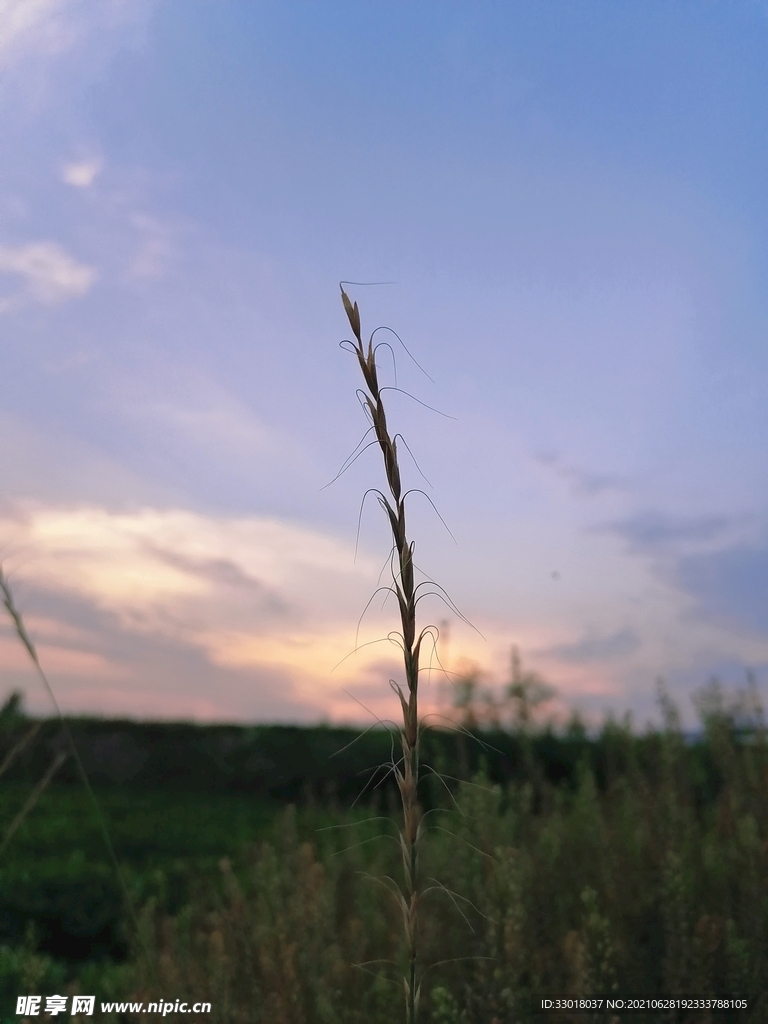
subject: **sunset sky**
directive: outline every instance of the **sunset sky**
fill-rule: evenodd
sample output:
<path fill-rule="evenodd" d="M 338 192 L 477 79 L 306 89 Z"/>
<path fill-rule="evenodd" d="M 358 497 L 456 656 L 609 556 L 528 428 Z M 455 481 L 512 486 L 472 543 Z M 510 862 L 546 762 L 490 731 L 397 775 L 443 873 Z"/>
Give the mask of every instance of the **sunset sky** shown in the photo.
<path fill-rule="evenodd" d="M 350 334 L 339 297 L 339 280 L 394 283 L 347 289 L 360 305 L 365 333 L 383 324 L 397 331 L 427 377 L 391 335 L 399 386 L 443 416 L 394 391 L 387 392 L 391 428 L 404 435 L 428 484 L 404 452 L 406 483 L 424 489 L 446 523 L 415 493 L 409 523 L 419 567 L 444 587 L 474 629 L 437 601 L 422 604 L 423 622 L 447 623 L 438 653 L 453 673 L 476 669 L 489 688 L 506 682 L 511 644 L 560 693 L 552 714 L 576 707 L 590 720 L 631 710 L 638 726 L 655 717 L 654 684 L 661 676 L 693 725 L 692 693 L 714 675 L 735 688 L 753 671 L 764 695 L 768 681 L 768 4 L 744 2 L 356 2 L 276 0 L 0 0 L 0 555 L 61 705 L 67 711 L 150 718 L 370 724 L 399 710 L 386 680 L 400 679 L 396 649 L 382 637 L 397 626 L 394 602 L 374 601 L 357 627 L 390 551 L 385 525 L 372 497 L 364 505 L 356 560 L 357 519 L 365 490 L 383 484 L 381 459 L 373 448 L 325 489 L 365 431 L 355 361 L 338 346 Z M 20 687 L 32 712 L 50 713 L 45 697 L 6 621 L 0 631 L 0 695 Z M 423 676 L 425 710 L 448 703 L 436 671 Z M 391 353 L 381 350 L 381 374 L 394 384 Z"/>

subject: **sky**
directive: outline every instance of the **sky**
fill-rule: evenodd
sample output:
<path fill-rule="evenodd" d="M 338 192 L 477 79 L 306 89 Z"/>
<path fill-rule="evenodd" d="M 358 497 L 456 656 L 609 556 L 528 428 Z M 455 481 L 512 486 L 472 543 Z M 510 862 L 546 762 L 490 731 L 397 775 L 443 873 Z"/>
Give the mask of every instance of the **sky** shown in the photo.
<path fill-rule="evenodd" d="M 411 494 L 408 523 L 420 571 L 444 588 L 453 604 L 424 600 L 420 625 L 438 624 L 442 637 L 424 659 L 421 690 L 424 713 L 448 714 L 453 680 L 471 672 L 497 694 L 509 678 L 510 649 L 558 691 L 548 710 L 556 719 L 576 708 L 589 722 L 630 712 L 637 726 L 656 718 L 655 682 L 662 677 L 688 725 L 696 721 L 691 696 L 714 675 L 728 686 L 768 682 L 767 272 L 768 268 L 768 5 L 764 2 L 521 2 L 224 0 L 0 0 L 0 557 L 61 707 L 67 712 L 152 719 L 371 724 L 399 711 L 387 680 L 399 680 L 395 603 L 383 595 L 390 540 L 370 489 L 384 485 L 380 453 L 371 448 L 330 485 L 368 426 L 356 397 L 360 369 L 340 344 L 349 334 L 338 282 L 390 282 L 346 287 L 360 307 L 365 335 L 383 325 L 381 367 L 391 428 L 404 436 L 403 473 Z M 0 625 L 0 694 L 20 688 L 32 713 L 51 711 L 8 621 Z"/>

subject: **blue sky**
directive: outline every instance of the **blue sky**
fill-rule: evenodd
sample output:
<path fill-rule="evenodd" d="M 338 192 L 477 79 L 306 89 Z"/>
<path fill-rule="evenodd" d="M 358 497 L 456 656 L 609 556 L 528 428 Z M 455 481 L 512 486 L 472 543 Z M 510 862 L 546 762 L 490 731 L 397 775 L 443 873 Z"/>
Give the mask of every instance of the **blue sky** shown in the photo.
<path fill-rule="evenodd" d="M 418 496 L 409 516 L 419 564 L 447 590 L 479 634 L 435 603 L 424 616 L 449 623 L 442 658 L 456 673 L 475 666 L 489 687 L 505 682 L 511 645 L 560 691 L 553 714 L 577 706 L 587 718 L 631 710 L 638 725 L 654 715 L 654 682 L 662 675 L 691 723 L 690 695 L 714 674 L 734 685 L 768 678 L 767 304 L 768 7 L 763 3 L 271 3 L 182 0 L 1 0 L 0 13 L 0 541 L 2 557 L 63 707 L 69 710 L 151 717 L 283 721 L 366 721 L 391 714 L 397 652 L 385 642 L 354 651 L 357 624 L 389 550 L 384 525 L 368 504 L 354 561 L 358 508 L 365 488 L 382 483 L 374 451 L 323 491 L 364 431 L 354 361 L 337 347 L 348 332 L 338 293 L 339 279 L 396 283 L 348 290 L 361 306 L 364 331 L 384 323 L 398 331 L 432 381 L 396 346 L 398 383 L 449 419 L 391 392 L 390 421 L 408 440 L 455 542 Z M 24 688 L 30 709 L 44 710 L 44 702 L 7 627 L 0 636 L 0 686 Z M 375 603 L 362 621 L 359 643 L 375 640 L 395 625 L 395 608 Z M 446 702 L 436 676 L 426 675 L 424 708 Z"/>

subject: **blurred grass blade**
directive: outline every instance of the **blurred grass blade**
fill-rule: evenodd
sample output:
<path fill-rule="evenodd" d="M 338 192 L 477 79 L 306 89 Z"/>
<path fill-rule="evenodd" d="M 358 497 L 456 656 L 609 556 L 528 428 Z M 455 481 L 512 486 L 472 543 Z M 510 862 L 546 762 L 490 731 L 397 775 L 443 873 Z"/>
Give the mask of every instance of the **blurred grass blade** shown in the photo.
<path fill-rule="evenodd" d="M 32 810 L 56 773 L 69 756 L 66 751 L 61 751 L 56 757 L 33 790 L 25 804 L 13 820 L 0 844 L 0 857 L 2 856 L 15 833 Z"/>

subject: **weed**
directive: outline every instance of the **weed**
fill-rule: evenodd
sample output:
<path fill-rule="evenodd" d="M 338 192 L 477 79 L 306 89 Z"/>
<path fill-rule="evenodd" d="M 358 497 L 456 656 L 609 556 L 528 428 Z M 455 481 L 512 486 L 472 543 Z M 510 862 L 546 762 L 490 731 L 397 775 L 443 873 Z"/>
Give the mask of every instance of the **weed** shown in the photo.
<path fill-rule="evenodd" d="M 421 722 L 419 718 L 418 697 L 421 647 L 427 635 L 434 637 L 435 627 L 429 625 L 417 633 L 416 611 L 421 584 L 415 584 L 414 543 L 408 539 L 406 527 L 406 499 L 408 492 L 403 492 L 396 437 L 390 436 L 376 362 L 377 348 L 371 335 L 366 348 L 362 340 L 360 316 L 357 303 L 352 304 L 342 286 L 341 297 L 356 342 L 353 346 L 365 384 L 362 401 L 382 455 L 389 495 L 377 489 L 378 501 L 388 520 L 393 540 L 392 583 L 390 589 L 398 603 L 401 630 L 396 636 L 402 651 L 407 695 L 396 681 L 390 679 L 390 685 L 399 698 L 403 721 L 400 731 L 402 758 L 391 765 L 401 797 L 403 821 L 399 836 L 402 855 L 404 887 L 391 881 L 401 909 L 408 952 L 408 968 L 404 981 L 407 1023 L 415 1024 L 419 1011 L 421 981 L 418 977 L 421 902 L 425 893 L 421 875 L 420 848 L 424 833 L 423 812 L 419 802 Z"/>

